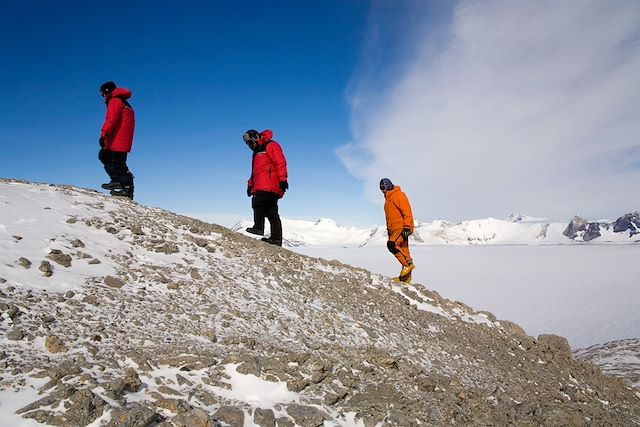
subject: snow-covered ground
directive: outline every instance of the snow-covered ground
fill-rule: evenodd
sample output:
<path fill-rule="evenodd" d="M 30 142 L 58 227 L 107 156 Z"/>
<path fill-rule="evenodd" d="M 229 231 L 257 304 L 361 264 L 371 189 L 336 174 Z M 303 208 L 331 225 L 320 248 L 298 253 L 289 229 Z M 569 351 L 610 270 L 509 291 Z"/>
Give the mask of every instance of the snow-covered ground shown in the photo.
<path fill-rule="evenodd" d="M 611 245 L 576 244 L 562 245 L 441 245 L 419 244 L 412 247 L 416 268 L 413 282 L 439 292 L 443 297 L 462 301 L 476 309 L 492 311 L 498 318 L 515 321 L 531 335 L 553 333 L 566 336 L 574 349 L 614 340 L 639 336 L 640 315 L 637 309 L 640 298 L 640 289 L 637 285 L 640 271 L 640 244 Z M 19 289 L 81 292 L 94 278 L 116 273 L 119 267 L 116 255 L 133 249 L 132 259 L 160 267 L 184 263 L 206 271 L 204 258 L 183 254 L 144 249 L 140 242 L 131 246 L 143 231 L 130 228 L 94 227 L 90 224 L 113 224 L 112 212 L 122 211 L 140 214 L 138 207 L 115 199 L 97 197 L 94 192 L 18 183 L 1 183 L 0 188 L 0 277 Z M 312 256 L 337 260 L 391 277 L 399 272 L 399 264 L 386 249 L 377 227 L 374 232 L 341 228 L 330 219 L 313 222 L 313 232 L 309 232 L 309 223 L 299 223 L 296 236 L 285 228 L 285 237 L 307 243 L 290 250 Z M 248 402 L 260 401 L 261 406 L 268 407 L 272 401 L 295 401 L 296 395 L 288 392 L 284 383 L 263 381 L 251 375 L 241 374 L 231 365 L 226 365 L 226 382 L 232 391 L 227 397 Z M 39 424 L 16 416 L 14 411 L 37 398 L 35 391 L 43 383 L 30 378 L 24 386 L 0 389 L 0 426 L 30 426 Z M 57 250 L 76 252 L 72 270 L 54 263 L 54 275 L 45 279 L 37 263 Z M 184 244 L 195 236 L 168 223 L 157 225 Z M 171 378 L 175 371 L 144 373 L 141 379 L 151 388 L 156 374 Z M 359 426 L 363 423 L 350 417 L 342 425 Z M 3 346 L 20 345 L 21 340 L 9 342 L 3 337 Z M 213 251 L 212 257 L 223 264 L 225 258 Z M 2 314 L 0 321 L 11 324 L 10 316 Z M 91 425 L 98 425 L 111 415 L 106 414 Z M 220 237 L 215 233 L 205 236 L 213 242 Z M 269 291 L 249 283 L 250 290 Z M 194 380 L 198 371 L 192 371 L 188 376 Z M 504 229 L 504 224 L 496 222 L 497 229 Z M 434 309 L 428 303 L 420 309 Z M 368 241 L 361 247 L 352 243 Z M 154 244 L 169 244 L 162 239 Z M 488 321 L 483 317 L 471 321 Z M 217 394 L 225 395 L 225 388 Z"/>
<path fill-rule="evenodd" d="M 533 336 L 543 333 L 553 333 L 566 337 L 574 349 L 619 339 L 640 337 L 640 245 L 562 245 L 540 246 L 512 245 L 507 246 L 415 246 L 411 248 L 416 267 L 413 273 L 413 283 L 420 283 L 429 289 L 436 290 L 445 298 L 462 301 L 477 310 L 489 310 L 499 318 L 516 322 Z M 295 247 L 294 251 L 312 256 L 333 259 L 389 276 L 397 275 L 401 265 L 383 246 L 359 247 Z"/>
<path fill-rule="evenodd" d="M 437 291 L 446 298 L 462 301 L 478 310 L 489 310 L 499 318 L 511 320 L 521 325 L 529 334 L 554 333 L 565 336 L 574 349 L 619 339 L 640 337 L 640 261 L 640 244 L 611 244 L 575 243 L 562 236 L 567 244 L 543 245 L 509 245 L 429 244 L 412 242 L 412 251 L 417 267 L 413 274 L 413 282 Z M 396 275 L 400 266 L 384 245 L 382 227 L 367 229 L 345 228 L 328 218 L 313 222 L 284 219 L 285 240 L 304 243 L 290 249 L 307 255 L 337 260 L 388 276 Z M 5 254 L 15 249 L 15 238 L 8 233 L 7 224 L 22 224 L 22 246 L 32 244 L 36 252 L 41 250 L 37 239 L 30 232 L 37 233 L 42 223 L 56 217 L 56 233 L 62 236 L 69 234 L 68 211 L 80 213 L 89 205 L 99 203 L 89 198 L 72 193 L 79 202 L 69 206 L 61 199 L 51 197 L 45 209 L 40 209 L 38 199 L 51 196 L 56 190 L 13 184 L 5 187 L 0 197 L 5 202 L 0 215 L 0 247 Z M 446 227 L 450 236 L 466 229 L 464 237 L 448 241 L 467 242 L 469 235 L 480 241 L 483 234 L 503 236 L 501 241 L 517 241 L 531 238 L 536 232 L 530 229 L 544 222 L 538 219 L 520 219 L 517 223 L 510 220 L 477 220 Z M 61 290 L 71 289 L 84 279 L 72 275 L 111 274 L 114 268 L 108 261 L 98 265 L 89 265 L 88 258 L 81 268 L 76 268 L 72 274 L 60 268 L 53 281 Z M 40 288 L 51 285 L 51 279 L 46 279 L 39 273 L 36 265 L 30 270 L 29 287 Z M 25 272 L 9 268 L 5 273 L 6 279 L 20 283 Z M 86 249 L 100 255 L 117 249 L 111 245 L 112 238 L 99 247 Z M 443 225 L 437 221 L 430 224 L 418 224 L 417 230 L 428 236 L 425 230 L 440 229 Z M 26 206 L 35 205 L 24 212 L 13 210 L 13 206 Z M 46 244 L 47 250 L 57 248 L 59 242 L 51 241 Z M 251 224 L 244 220 L 235 227 L 241 229 Z M 562 242 L 555 231 L 554 243 Z M 91 241 L 90 237 L 81 235 L 80 240 Z M 561 228 L 559 223 L 549 228 Z"/>
<path fill-rule="evenodd" d="M 499 318 L 515 321 L 534 337 L 544 332 L 565 336 L 574 349 L 621 339 L 640 337 L 640 261 L 640 234 L 602 229 L 602 236 L 589 242 L 570 239 L 562 234 L 568 224 L 520 215 L 515 215 L 503 220 L 491 218 L 467 221 L 455 224 L 442 221 L 427 223 L 416 222 L 416 229 L 411 241 L 411 250 L 417 267 L 413 274 L 413 282 L 439 292 L 443 297 L 464 302 L 477 310 L 489 310 Z M 401 270 L 398 262 L 386 249 L 386 227 L 380 226 L 364 229 L 342 227 L 332 219 L 324 218 L 316 221 L 296 221 L 283 219 L 285 245 L 299 253 L 327 259 L 333 259 L 388 276 L 395 276 Z M 232 228 L 241 232 L 253 224 L 244 219 Z"/>

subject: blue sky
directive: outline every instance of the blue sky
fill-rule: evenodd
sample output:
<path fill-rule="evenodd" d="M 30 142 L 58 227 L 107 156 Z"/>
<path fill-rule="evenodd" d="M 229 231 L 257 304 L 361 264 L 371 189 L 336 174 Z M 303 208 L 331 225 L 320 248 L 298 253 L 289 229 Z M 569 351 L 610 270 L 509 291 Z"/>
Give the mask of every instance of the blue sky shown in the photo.
<path fill-rule="evenodd" d="M 384 223 L 378 181 L 386 175 L 406 190 L 418 219 L 460 220 L 492 216 L 502 218 L 514 212 L 566 221 L 576 212 L 588 218 L 614 217 L 639 208 L 640 191 L 634 183 L 640 178 L 640 87 L 637 83 L 640 72 L 640 3 L 634 0 L 542 0 L 538 2 L 443 0 L 366 1 L 362 0 L 294 1 L 130 2 L 24 1 L 4 5 L 0 21 L 2 65 L 0 72 L 0 176 L 96 188 L 108 178 L 96 158 L 98 132 L 104 117 L 104 105 L 96 89 L 107 79 L 132 90 L 137 123 L 134 147 L 128 163 L 136 176 L 136 201 L 228 225 L 252 215 L 245 192 L 251 154 L 240 138 L 245 129 L 272 129 L 289 161 L 290 190 L 280 204 L 281 216 L 294 219 L 333 218 L 342 224 L 364 226 Z"/>
<path fill-rule="evenodd" d="M 224 214 L 241 219 L 238 215 L 251 216 L 250 202 L 245 193 L 247 179 L 250 174 L 251 154 L 241 139 L 244 130 L 270 128 L 283 147 L 289 163 L 290 191 L 281 203 L 281 215 L 292 218 L 342 217 L 348 222 L 379 223 L 380 211 L 363 197 L 359 182 L 346 171 L 333 151 L 350 140 L 349 111 L 345 90 L 359 59 L 369 3 L 364 1 L 280 2 L 134 2 L 26 1 L 3 7 L 0 30 L 3 41 L 2 94 L 0 101 L 0 134 L 3 141 L 0 162 L 0 176 L 96 188 L 107 179 L 96 157 L 98 132 L 104 116 L 104 105 L 98 94 L 98 86 L 109 79 L 133 91 L 132 104 L 136 112 L 137 127 L 129 165 L 136 177 L 136 200 L 143 203 L 185 213 Z"/>

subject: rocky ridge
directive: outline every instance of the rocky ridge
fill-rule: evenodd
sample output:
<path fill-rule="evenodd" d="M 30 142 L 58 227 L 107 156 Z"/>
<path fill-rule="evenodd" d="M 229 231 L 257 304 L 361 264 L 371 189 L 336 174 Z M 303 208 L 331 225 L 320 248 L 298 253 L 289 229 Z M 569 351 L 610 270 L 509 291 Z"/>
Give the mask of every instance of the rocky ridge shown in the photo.
<path fill-rule="evenodd" d="M 1 181 L 0 189 L 28 195 L 37 208 L 46 211 L 51 226 L 41 225 L 34 240 L 29 233 L 30 222 L 5 222 L 1 237 L 6 248 L 0 256 L 0 390 L 21 392 L 36 386 L 39 395 L 17 413 L 50 425 L 161 426 L 310 426 L 333 425 L 396 426 L 461 424 L 470 425 L 640 425 L 640 393 L 620 380 L 603 374 L 597 366 L 574 358 L 565 339 L 551 335 L 530 338 L 516 325 L 442 297 L 418 284 L 403 287 L 384 277 L 334 261 L 307 257 L 242 236 L 226 228 L 81 189 Z M 238 392 L 232 379 L 237 376 L 282 387 L 280 402 L 262 402 Z M 2 210 L 16 201 L 4 198 Z M 31 255 L 38 247 L 42 257 Z"/>
<path fill-rule="evenodd" d="M 631 339 L 619 340 L 596 345 L 574 351 L 575 357 L 595 364 L 600 367 L 604 372 L 622 379 L 636 388 L 640 388 L 640 338 L 633 338 Z"/>
<path fill-rule="evenodd" d="M 614 221 L 601 221 L 589 222 L 583 218 L 577 215 L 572 218 L 563 232 L 564 235 L 572 240 L 589 242 L 602 236 L 602 230 L 610 230 L 614 233 L 624 233 L 628 232 L 629 237 L 632 241 L 637 242 L 637 238 L 633 238 L 640 233 L 640 212 L 634 212 L 623 215 Z"/>

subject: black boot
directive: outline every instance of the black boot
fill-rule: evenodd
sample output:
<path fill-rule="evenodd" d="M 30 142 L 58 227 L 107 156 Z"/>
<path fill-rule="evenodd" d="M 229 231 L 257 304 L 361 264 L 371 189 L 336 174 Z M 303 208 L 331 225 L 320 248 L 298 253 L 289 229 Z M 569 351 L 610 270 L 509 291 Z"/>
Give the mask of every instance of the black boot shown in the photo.
<path fill-rule="evenodd" d="M 270 237 L 268 238 L 262 238 L 261 241 L 271 244 L 279 246 L 282 246 L 282 240 L 273 239 Z"/>
<path fill-rule="evenodd" d="M 122 184 L 119 182 L 111 180 L 109 183 L 105 183 L 100 186 L 104 189 L 110 190 L 119 189 L 121 189 L 122 188 Z"/>
<path fill-rule="evenodd" d="M 115 190 L 111 190 L 110 194 L 113 196 L 120 197 L 124 197 L 133 200 L 134 191 L 132 186 L 128 186 L 124 185 L 121 189 Z"/>
<path fill-rule="evenodd" d="M 263 234 L 264 236 L 264 231 L 265 230 L 253 227 L 252 227 L 246 229 L 247 232 L 253 234 L 262 236 Z"/>

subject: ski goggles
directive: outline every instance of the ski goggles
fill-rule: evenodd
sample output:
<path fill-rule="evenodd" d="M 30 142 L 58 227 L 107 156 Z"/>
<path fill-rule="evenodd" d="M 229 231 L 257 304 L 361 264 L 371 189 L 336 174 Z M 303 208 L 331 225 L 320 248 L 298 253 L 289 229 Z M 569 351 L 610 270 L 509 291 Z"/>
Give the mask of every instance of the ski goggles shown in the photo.
<path fill-rule="evenodd" d="M 253 136 L 253 138 L 249 133 L 245 133 L 243 136 L 243 138 L 244 142 L 248 145 L 257 143 L 258 141 L 258 137 Z"/>

